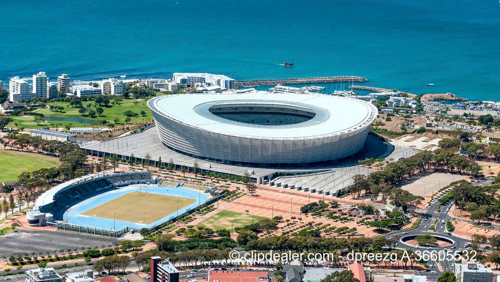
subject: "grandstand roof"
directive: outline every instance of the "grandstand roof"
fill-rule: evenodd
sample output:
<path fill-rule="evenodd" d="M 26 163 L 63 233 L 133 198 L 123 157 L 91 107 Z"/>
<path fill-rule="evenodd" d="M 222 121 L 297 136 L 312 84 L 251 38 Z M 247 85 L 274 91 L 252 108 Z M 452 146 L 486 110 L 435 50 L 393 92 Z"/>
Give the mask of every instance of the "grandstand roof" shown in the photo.
<path fill-rule="evenodd" d="M 37 209 L 41 207 L 54 202 L 54 196 L 59 192 L 66 188 L 79 183 L 92 179 L 99 177 L 103 177 L 108 175 L 112 175 L 114 173 L 111 171 L 104 171 L 93 174 L 86 175 L 78 178 L 76 178 L 60 184 L 48 190 L 38 197 L 35 203 L 34 209 Z"/>
<path fill-rule="evenodd" d="M 357 99 L 332 96 L 321 94 L 270 94 L 266 91 L 241 94 L 188 94 L 163 96 L 150 101 L 150 107 L 153 106 L 161 114 L 170 118 L 191 126 L 213 132 L 235 136 L 244 136 L 258 138 L 298 138 L 322 136 L 327 135 L 344 134 L 372 122 L 377 113 L 376 108 L 369 103 Z M 300 108 L 315 113 L 314 117 L 307 121 L 295 124 L 283 125 L 268 125 L 250 124 L 228 120 L 213 114 L 208 110 L 215 105 L 242 105 L 246 106 L 257 105 L 268 105 L 274 107 L 287 107 Z"/>

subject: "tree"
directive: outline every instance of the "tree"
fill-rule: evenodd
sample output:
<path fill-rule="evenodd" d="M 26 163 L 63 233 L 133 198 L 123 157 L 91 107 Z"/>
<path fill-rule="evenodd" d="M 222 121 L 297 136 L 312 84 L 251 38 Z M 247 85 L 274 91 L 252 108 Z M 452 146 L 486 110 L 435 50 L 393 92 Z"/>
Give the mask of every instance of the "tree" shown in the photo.
<path fill-rule="evenodd" d="M 426 131 L 425 127 L 419 127 L 415 132 L 415 133 L 420 134 L 427 132 Z"/>
<path fill-rule="evenodd" d="M 90 109 L 88 112 L 88 115 L 91 117 L 95 117 L 96 116 L 96 112 L 94 110 Z"/>
<path fill-rule="evenodd" d="M 9 197 L 9 205 L 11 210 L 11 214 L 13 214 L 13 211 L 15 207 L 15 200 L 13 194 L 10 194 Z"/>
<path fill-rule="evenodd" d="M 0 130 L 3 130 L 9 123 L 13 121 L 11 118 L 7 117 L 0 117 Z"/>
<path fill-rule="evenodd" d="M 246 170 L 242 179 L 249 194 L 253 196 L 254 195 L 256 191 L 256 187 L 251 181 L 251 176 L 249 172 L 247 171 Z"/>
<path fill-rule="evenodd" d="M 144 158 L 145 163 L 146 161 L 146 166 L 149 166 L 150 165 L 151 155 L 148 153 L 147 153 Z"/>
<path fill-rule="evenodd" d="M 7 217 L 7 216 L 9 209 L 9 205 L 6 199 L 7 198 L 3 198 L 2 207 L 2 211 L 4 212 L 5 216 L 6 219 Z"/>
<path fill-rule="evenodd" d="M 237 238 L 237 241 L 240 246 L 246 246 L 250 241 L 258 239 L 258 237 L 256 233 L 252 231 L 246 230 L 240 232 Z"/>
<path fill-rule="evenodd" d="M 460 147 L 461 141 L 458 139 L 443 139 L 438 142 L 438 145 L 441 149 L 448 150 L 456 151 Z"/>
<path fill-rule="evenodd" d="M 323 282 L 360 282 L 356 277 L 355 279 L 353 273 L 349 270 L 342 270 L 344 271 L 335 272 L 331 274 L 330 274 L 320 281 Z"/>
<path fill-rule="evenodd" d="M 137 117 L 138 115 L 137 113 L 130 111 L 132 110 L 128 110 L 124 112 L 124 115 L 128 117 Z"/>
<path fill-rule="evenodd" d="M 455 275 L 451 272 L 445 272 L 438 278 L 437 282 L 457 282 Z"/>
<path fill-rule="evenodd" d="M 2 104 L 7 101 L 9 96 L 9 92 L 5 89 L 0 89 L 0 104 Z"/>
<path fill-rule="evenodd" d="M 489 216 L 488 211 L 488 207 L 486 206 L 480 206 L 478 209 L 472 212 L 471 211 L 470 218 L 472 220 L 476 220 L 480 221 L 487 218 Z"/>
<path fill-rule="evenodd" d="M 486 114 L 488 115 L 483 115 L 479 116 L 478 120 L 479 120 L 480 123 L 484 125 L 488 125 L 492 123 L 494 120 L 493 116 L 490 114 Z"/>
<path fill-rule="evenodd" d="M 198 171 L 199 169 L 199 165 L 197 161 L 195 161 L 193 165 L 193 173 L 195 174 L 195 178 L 197 178 Z"/>
<path fill-rule="evenodd" d="M 487 260 L 495 264 L 497 269 L 498 269 L 498 265 L 500 264 L 500 251 L 493 251 L 487 255 Z"/>
<path fill-rule="evenodd" d="M 84 115 L 86 111 L 86 109 L 85 108 L 81 108 L 77 111 L 82 115 Z"/>
<path fill-rule="evenodd" d="M 114 98 L 114 102 L 119 105 L 121 105 L 123 101 L 123 98 L 119 96 Z"/>
<path fill-rule="evenodd" d="M 489 242 L 495 250 L 500 250 L 500 235 L 495 235 L 489 238 Z M 479 244 L 480 243 L 485 243 L 487 239 L 484 237 L 485 238 L 480 238 L 482 239 L 481 241 L 477 240 Z M 478 238 L 477 238 L 475 239 L 480 239 Z"/>
<path fill-rule="evenodd" d="M 96 110 L 97 113 L 100 117 L 102 115 L 104 111 L 101 107 L 97 107 Z"/>

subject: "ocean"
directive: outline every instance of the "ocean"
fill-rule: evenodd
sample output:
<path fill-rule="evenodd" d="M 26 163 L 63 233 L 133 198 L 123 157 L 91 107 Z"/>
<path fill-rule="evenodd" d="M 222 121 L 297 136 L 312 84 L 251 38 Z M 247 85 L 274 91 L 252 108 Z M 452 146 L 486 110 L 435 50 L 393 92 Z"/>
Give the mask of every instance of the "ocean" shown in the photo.
<path fill-rule="evenodd" d="M 98 79 L 123 75 L 130 77 L 168 77 L 174 72 L 208 72 L 225 74 L 239 80 L 252 79 L 350 75 L 366 77 L 369 81 L 366 85 L 399 89 L 415 93 L 439 93 L 450 92 L 474 100 L 500 100 L 500 2 L 496 0 L 140 0 L 50 0 L 0 0 L 0 80 L 6 81 L 13 76 L 28 77 L 39 71 L 45 71 L 52 78 L 66 72 L 74 79 Z M 286 61 L 295 62 L 293 69 L 279 65 Z M 337 90 L 341 85 L 333 85 Z"/>

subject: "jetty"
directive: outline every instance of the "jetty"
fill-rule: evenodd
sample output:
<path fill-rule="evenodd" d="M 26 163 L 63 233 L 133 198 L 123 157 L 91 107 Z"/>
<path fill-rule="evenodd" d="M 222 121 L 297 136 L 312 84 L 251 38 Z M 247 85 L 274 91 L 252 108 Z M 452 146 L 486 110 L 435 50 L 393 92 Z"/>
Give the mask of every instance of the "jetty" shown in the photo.
<path fill-rule="evenodd" d="M 363 90 L 375 92 L 379 93 L 384 92 L 395 92 L 413 97 L 416 97 L 417 95 L 407 92 L 401 91 L 395 89 L 391 89 L 378 87 L 366 86 L 356 85 L 352 85 L 348 87 L 351 89 L 358 90 Z"/>
<path fill-rule="evenodd" d="M 253 80 L 239 81 L 235 81 L 235 85 L 237 88 L 252 87 L 271 86 L 275 86 L 279 84 L 284 85 L 310 84 L 319 84 L 340 83 L 347 82 L 352 83 L 356 82 L 359 83 L 363 83 L 368 81 L 367 79 L 362 77 L 356 76 L 330 76 L 328 77 L 321 77 L 299 78 L 282 79 L 268 80 Z"/>

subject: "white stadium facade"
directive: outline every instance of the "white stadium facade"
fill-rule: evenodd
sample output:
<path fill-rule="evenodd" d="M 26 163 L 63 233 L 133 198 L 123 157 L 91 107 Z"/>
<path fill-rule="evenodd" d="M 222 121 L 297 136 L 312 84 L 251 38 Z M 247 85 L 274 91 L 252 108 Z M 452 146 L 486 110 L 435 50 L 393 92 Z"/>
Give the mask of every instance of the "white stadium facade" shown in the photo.
<path fill-rule="evenodd" d="M 173 150 L 193 157 L 231 164 L 259 166 L 281 166 L 317 164 L 334 161 L 352 156 L 363 148 L 371 124 L 378 114 L 377 108 L 370 103 L 356 99 L 319 94 L 273 94 L 266 92 L 254 92 L 243 94 L 236 93 L 228 94 L 187 94 L 162 96 L 149 100 L 148 104 L 154 116 L 159 137 L 162 143 Z"/>

